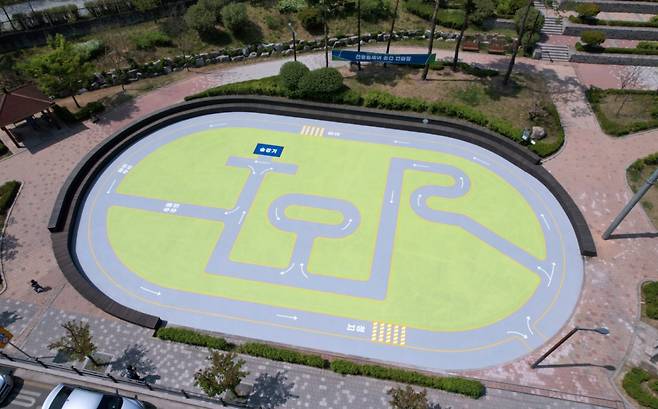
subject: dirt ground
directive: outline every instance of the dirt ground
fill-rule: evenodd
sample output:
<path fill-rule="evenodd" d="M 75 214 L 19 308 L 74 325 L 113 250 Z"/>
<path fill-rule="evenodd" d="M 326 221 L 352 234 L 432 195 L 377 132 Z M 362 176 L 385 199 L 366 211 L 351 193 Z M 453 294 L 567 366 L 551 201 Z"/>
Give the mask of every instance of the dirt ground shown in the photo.
<path fill-rule="evenodd" d="M 658 185 L 654 185 L 646 194 L 642 200 L 641 203 L 646 213 L 655 227 L 658 228 Z M 633 191 L 637 191 L 643 184 L 655 169 L 658 168 L 657 164 L 652 166 L 645 166 L 638 178 L 634 178 L 629 174 L 627 172 L 629 184 Z"/>

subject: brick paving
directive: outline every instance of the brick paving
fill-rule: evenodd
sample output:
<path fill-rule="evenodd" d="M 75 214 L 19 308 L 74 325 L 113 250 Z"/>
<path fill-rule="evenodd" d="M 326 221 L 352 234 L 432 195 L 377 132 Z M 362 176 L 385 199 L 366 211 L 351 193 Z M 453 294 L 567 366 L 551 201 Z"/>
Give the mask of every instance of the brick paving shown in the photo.
<path fill-rule="evenodd" d="M 584 99 L 582 73 L 590 68 L 566 63 L 549 64 L 520 58 L 517 68 L 542 74 L 549 81 L 567 136 L 566 146 L 545 165 L 572 195 L 584 214 L 597 240 L 600 257 L 587 260 L 584 286 L 580 304 L 565 332 L 573 326 L 606 325 L 612 332 L 606 337 L 590 333 L 580 333 L 546 362 L 562 366 L 530 370 L 528 364 L 540 351 L 520 360 L 498 367 L 463 373 L 469 376 L 610 399 L 618 399 L 611 372 L 597 365 L 612 365 L 621 369 L 634 332 L 634 323 L 638 312 L 637 285 L 643 279 L 658 279 L 658 238 L 632 237 L 604 242 L 599 239 L 601 232 L 631 195 L 625 177 L 625 168 L 637 158 L 658 151 L 658 130 L 616 139 L 604 135 Z M 17 342 L 27 346 L 33 339 L 27 335 L 39 330 L 50 314 L 83 313 L 89 320 L 106 320 L 116 326 L 123 325 L 82 299 L 67 283 L 55 263 L 46 226 L 53 201 L 65 177 L 86 152 L 114 131 L 145 114 L 181 100 L 185 96 L 213 85 L 273 75 L 284 60 L 275 60 L 257 64 L 225 67 L 175 83 L 147 94 L 106 114 L 98 124 L 86 123 L 83 131 L 19 153 L 0 162 L 0 180 L 17 179 L 26 183 L 8 223 L 4 263 L 9 287 L 1 298 L 28 303 L 34 312 Z M 619 233 L 650 233 L 656 231 L 640 208 L 634 210 L 620 228 Z M 484 54 L 462 53 L 462 60 L 503 68 L 508 59 Z M 33 294 L 28 284 L 30 277 L 53 289 L 42 295 Z M 315 67 L 323 65 L 323 55 L 305 55 L 302 60 Z M 449 51 L 438 50 L 439 57 L 449 56 Z M 393 51 L 406 51 L 404 47 L 395 47 Z M 322 371 L 320 376 L 330 376 Z"/>

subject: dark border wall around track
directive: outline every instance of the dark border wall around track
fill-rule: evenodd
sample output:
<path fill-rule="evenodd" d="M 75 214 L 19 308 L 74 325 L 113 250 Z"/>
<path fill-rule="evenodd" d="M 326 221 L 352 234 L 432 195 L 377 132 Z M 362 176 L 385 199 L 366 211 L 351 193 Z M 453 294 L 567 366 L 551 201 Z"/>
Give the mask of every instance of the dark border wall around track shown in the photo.
<path fill-rule="evenodd" d="M 117 156 L 132 144 L 157 130 L 179 121 L 207 114 L 225 112 L 252 112 L 297 117 L 396 129 L 447 136 L 475 144 L 500 155 L 536 178 L 554 194 L 566 213 L 574 228 L 582 256 L 596 256 L 596 248 L 589 228 L 582 214 L 567 192 L 552 175 L 541 166 L 539 157 L 522 146 L 488 130 L 463 121 L 418 115 L 401 114 L 365 108 L 358 108 L 269 97 L 247 96 L 226 96 L 197 99 L 162 109 L 132 123 L 125 128 L 113 134 L 87 154 L 74 169 L 64 183 L 55 202 L 48 227 L 52 234 L 53 249 L 58 263 L 70 284 L 88 300 L 101 309 L 119 318 L 147 328 L 157 328 L 162 324 L 160 318 L 130 309 L 112 300 L 90 282 L 76 261 L 73 246 L 78 214 L 86 193 L 102 170 Z"/>

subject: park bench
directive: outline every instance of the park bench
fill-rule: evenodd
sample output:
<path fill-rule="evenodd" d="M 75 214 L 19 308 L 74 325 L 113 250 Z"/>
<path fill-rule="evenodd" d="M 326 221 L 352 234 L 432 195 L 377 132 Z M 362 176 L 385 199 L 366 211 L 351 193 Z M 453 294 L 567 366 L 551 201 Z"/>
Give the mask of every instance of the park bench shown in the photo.
<path fill-rule="evenodd" d="M 471 39 L 465 39 L 462 44 L 462 50 L 466 51 L 470 51 L 479 52 L 479 44 L 477 40 Z"/>

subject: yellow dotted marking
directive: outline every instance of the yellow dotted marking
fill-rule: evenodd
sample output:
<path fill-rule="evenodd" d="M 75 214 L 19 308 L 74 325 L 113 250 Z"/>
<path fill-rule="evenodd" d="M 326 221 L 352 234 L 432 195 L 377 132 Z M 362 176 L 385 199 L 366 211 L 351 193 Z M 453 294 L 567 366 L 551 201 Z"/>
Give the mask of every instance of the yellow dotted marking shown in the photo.
<path fill-rule="evenodd" d="M 375 342 L 401 346 L 406 345 L 406 326 L 396 324 L 373 321 L 372 324 L 371 341 Z"/>
<path fill-rule="evenodd" d="M 406 326 L 402 326 L 401 328 L 400 339 L 400 345 L 405 345 L 406 343 Z"/>
<path fill-rule="evenodd" d="M 393 335 L 393 344 L 398 344 L 399 340 L 399 326 L 397 325 L 394 326 Z"/>
<path fill-rule="evenodd" d="M 373 322 L 372 325 L 372 330 L 371 341 L 375 342 L 377 340 L 377 336 L 378 322 Z"/>

